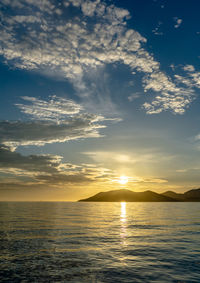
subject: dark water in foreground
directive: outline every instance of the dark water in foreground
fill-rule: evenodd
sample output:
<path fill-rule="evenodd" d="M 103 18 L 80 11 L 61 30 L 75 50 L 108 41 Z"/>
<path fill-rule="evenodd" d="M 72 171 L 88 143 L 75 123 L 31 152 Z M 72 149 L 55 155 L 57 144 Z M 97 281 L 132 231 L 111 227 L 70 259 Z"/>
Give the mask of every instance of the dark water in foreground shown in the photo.
<path fill-rule="evenodd" d="M 0 203 L 0 282 L 88 282 L 126 282 L 200 282 L 200 203 L 60 203 Z"/>

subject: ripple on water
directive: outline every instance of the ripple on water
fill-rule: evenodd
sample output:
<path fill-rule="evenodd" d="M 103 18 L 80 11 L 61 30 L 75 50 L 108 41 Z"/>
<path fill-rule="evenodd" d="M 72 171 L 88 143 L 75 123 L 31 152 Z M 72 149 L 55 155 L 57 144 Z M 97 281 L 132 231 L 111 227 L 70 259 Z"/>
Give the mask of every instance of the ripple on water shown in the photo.
<path fill-rule="evenodd" d="M 200 207 L 199 203 L 106 203 L 49 203 L 0 203 L 0 244 L 1 248 L 0 261 L 0 282 L 7 282 L 96 282 L 126 282 L 200 282 L 200 233 L 198 220 Z"/>

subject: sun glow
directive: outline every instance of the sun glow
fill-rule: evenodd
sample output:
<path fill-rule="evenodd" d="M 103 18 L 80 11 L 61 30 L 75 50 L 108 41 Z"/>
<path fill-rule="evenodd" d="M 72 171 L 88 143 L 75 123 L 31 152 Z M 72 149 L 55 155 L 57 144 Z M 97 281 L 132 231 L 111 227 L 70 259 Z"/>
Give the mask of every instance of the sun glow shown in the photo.
<path fill-rule="evenodd" d="M 118 183 L 122 185 L 124 185 L 128 183 L 128 177 L 124 176 L 120 176 L 119 180 L 118 178 Z"/>

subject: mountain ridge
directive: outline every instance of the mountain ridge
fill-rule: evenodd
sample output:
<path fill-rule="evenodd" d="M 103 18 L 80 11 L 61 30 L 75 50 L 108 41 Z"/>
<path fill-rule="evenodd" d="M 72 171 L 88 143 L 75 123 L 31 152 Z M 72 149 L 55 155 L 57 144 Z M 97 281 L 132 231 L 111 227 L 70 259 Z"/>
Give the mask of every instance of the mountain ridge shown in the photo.
<path fill-rule="evenodd" d="M 178 193 L 171 191 L 167 191 L 163 193 L 157 193 L 153 191 L 147 190 L 143 192 L 136 192 L 126 189 L 113 190 L 105 192 L 100 192 L 88 198 L 78 200 L 78 202 L 132 202 L 200 202 L 200 188 L 196 189 L 193 189 L 181 194 L 182 193 Z"/>

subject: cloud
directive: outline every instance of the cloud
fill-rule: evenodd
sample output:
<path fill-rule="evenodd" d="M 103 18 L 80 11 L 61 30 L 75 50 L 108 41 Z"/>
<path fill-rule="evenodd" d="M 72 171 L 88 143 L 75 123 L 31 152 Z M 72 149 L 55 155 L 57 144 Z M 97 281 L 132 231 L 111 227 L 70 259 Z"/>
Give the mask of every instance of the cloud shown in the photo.
<path fill-rule="evenodd" d="M 7 189 L 32 188 L 43 188 L 54 187 L 63 188 L 63 186 L 68 185 L 82 186 L 95 183 L 101 185 L 101 184 L 110 186 L 114 183 L 118 182 L 119 176 L 115 171 L 93 164 L 81 164 L 79 165 L 63 162 L 62 156 L 54 155 L 29 155 L 25 156 L 15 151 L 13 152 L 10 147 L 4 145 L 0 145 L 0 184 L 1 190 Z M 153 183 L 158 184 L 167 182 L 167 179 L 151 177 L 147 178 L 133 176 L 135 177 L 128 177 L 130 186 L 136 183 Z M 2 179 L 1 174 L 4 174 Z"/>
<path fill-rule="evenodd" d="M 140 34 L 133 30 L 125 28 L 125 24 L 124 19 L 129 16 L 129 12 L 124 9 L 118 8 L 113 5 L 109 6 L 102 2 L 98 1 L 69 1 L 70 4 L 76 8 L 75 16 L 66 18 L 62 15 L 56 18 L 56 7 L 50 1 L 46 1 L 40 6 L 37 2 L 37 5 L 32 1 L 27 0 L 22 2 L 21 7 L 16 7 L 11 1 L 3 0 L 1 5 L 12 8 L 13 14 L 1 14 L 6 24 L 0 28 L 2 33 L 0 42 L 2 47 L 0 53 L 12 64 L 20 68 L 31 69 L 42 69 L 49 68 L 55 71 L 59 71 L 68 78 L 77 83 L 79 90 L 84 89 L 84 83 L 82 79 L 85 70 L 89 67 L 95 68 L 106 63 L 118 61 L 132 61 L 132 66 L 136 68 L 144 68 L 142 59 L 146 60 L 148 65 L 147 69 L 151 69 L 151 57 L 141 53 L 137 55 L 133 55 L 134 63 L 133 61 L 130 52 L 136 53 L 140 50 L 141 44 L 146 41 Z M 89 17 L 95 16 L 99 20 L 89 24 Z M 68 4 L 67 7 L 63 8 L 63 12 L 68 12 L 70 8 Z M 27 16 L 21 15 L 22 9 Z M 23 33 L 19 33 L 20 28 L 23 28 Z M 34 5 L 35 15 L 32 14 Z"/>
<path fill-rule="evenodd" d="M 58 124 L 51 122 L 36 121 L 32 122 L 25 122 L 17 121 L 13 122 L 7 121 L 0 122 L 0 139 L 1 143 L 12 146 L 16 147 L 21 145 L 35 145 L 40 146 L 49 143 L 61 142 L 65 142 L 71 140 L 83 138 L 100 137 L 99 130 L 100 128 L 104 128 L 105 126 L 97 123 L 103 119 L 95 115 L 91 114 L 84 114 L 77 117 L 68 120 Z"/>
<path fill-rule="evenodd" d="M 9 176 L 15 176 L 15 181 L 11 177 L 10 181 L 6 181 L 6 183 L 13 183 L 13 182 L 17 185 L 18 181 L 25 184 L 35 184 L 62 185 L 68 183 L 72 184 L 79 183 L 81 184 L 95 182 L 105 182 L 110 180 L 114 174 L 111 170 L 104 168 L 98 167 L 95 165 L 86 164 L 78 165 L 62 162 L 62 157 L 57 155 L 31 155 L 25 156 L 15 151 L 13 152 L 10 147 L 4 145 L 0 145 L 0 172 L 5 174 L 9 174 Z M 27 177 L 24 181 L 22 177 Z"/>
<path fill-rule="evenodd" d="M 71 100 L 64 99 L 54 96 L 47 101 L 31 97 L 25 97 L 24 99 L 30 103 L 28 104 L 17 104 L 23 113 L 28 114 L 35 121 L 0 121 L 0 142 L 3 144 L 14 147 L 28 145 L 35 145 L 39 146 L 50 143 L 61 142 L 84 138 L 96 138 L 101 136 L 99 129 L 107 127 L 101 123 L 109 120 L 114 121 L 120 121 L 116 118 L 107 119 L 100 115 L 85 112 L 81 106 Z"/>
<path fill-rule="evenodd" d="M 180 173 L 184 173 L 188 171 L 188 169 L 177 169 L 176 172 Z"/>
<path fill-rule="evenodd" d="M 193 85 L 193 87 L 200 88 L 200 72 L 195 71 L 193 72 L 190 71 L 188 75 L 189 75 L 191 82 Z"/>
<path fill-rule="evenodd" d="M 175 23 L 174 28 L 179 28 L 183 21 L 183 20 L 177 17 L 174 17 L 174 19 Z"/>
<path fill-rule="evenodd" d="M 155 178 L 146 178 L 142 181 L 145 183 L 154 183 L 161 184 L 166 183 L 169 181 L 165 179 Z"/>
<path fill-rule="evenodd" d="M 160 92 L 160 94 L 156 96 L 152 102 L 145 102 L 143 106 L 148 114 L 155 114 L 160 113 L 164 111 L 171 110 L 175 114 L 184 114 L 185 110 L 190 106 L 191 102 L 195 99 L 196 95 L 195 92 L 195 88 L 200 88 L 200 73 L 194 71 L 194 67 L 191 65 L 187 65 L 182 68 L 186 73 L 186 76 L 183 76 L 175 74 L 174 77 L 174 81 L 164 73 L 159 71 L 160 72 L 155 72 L 143 78 L 144 86 L 144 91 L 152 90 L 156 92 Z"/>
<path fill-rule="evenodd" d="M 21 111 L 22 112 L 31 116 L 32 116 L 32 119 L 37 120 L 58 121 L 63 120 L 67 117 L 72 116 L 75 114 L 79 113 L 83 108 L 82 106 L 78 104 L 71 100 L 55 96 L 51 96 L 49 100 L 47 101 L 42 100 L 35 97 L 30 97 L 26 96 L 21 98 L 31 104 L 16 104 L 16 105 Z"/>
<path fill-rule="evenodd" d="M 179 75 L 174 75 L 175 79 L 178 85 L 179 84 L 186 85 L 187 87 L 191 88 L 195 85 L 192 83 L 192 80 L 190 78 Z"/>
<path fill-rule="evenodd" d="M 147 114 L 157 114 L 163 112 L 163 111 L 172 110 L 174 114 L 184 114 L 186 108 L 188 108 L 193 99 L 193 91 L 190 91 L 180 90 L 180 92 L 175 95 L 167 93 L 167 92 L 162 94 L 161 96 L 156 96 L 154 101 L 151 103 L 147 103 L 147 102 L 143 104 L 145 111 L 146 109 Z"/>
<path fill-rule="evenodd" d="M 154 178 L 153 177 L 151 178 L 133 177 L 126 176 L 126 177 L 128 181 L 129 185 L 136 183 L 150 183 L 161 184 L 169 182 L 166 179 Z M 121 178 L 117 177 L 114 177 L 116 178 L 113 178 L 112 182 L 119 183 L 119 179 Z"/>
<path fill-rule="evenodd" d="M 128 167 L 134 164 L 150 164 L 157 163 L 161 161 L 166 161 L 170 160 L 174 158 L 174 156 L 170 155 L 164 155 L 163 153 L 156 150 L 151 149 L 151 152 L 148 151 L 144 152 L 139 152 L 130 154 L 130 151 L 129 153 L 125 152 L 103 151 L 82 152 L 82 154 L 89 156 L 90 158 L 96 162 L 105 164 L 110 164 L 127 165 Z"/>
<path fill-rule="evenodd" d="M 200 139 L 200 134 L 196 135 L 194 139 L 196 140 L 194 141 L 199 141 Z"/>
<path fill-rule="evenodd" d="M 196 71 L 195 70 L 194 66 L 190 65 L 185 65 L 183 68 L 184 71 L 192 72 Z"/>
<path fill-rule="evenodd" d="M 144 45 L 147 41 L 140 33 L 127 27 L 127 21 L 130 17 L 129 11 L 125 9 L 119 8 L 112 4 L 107 4 L 103 1 L 98 0 L 94 1 L 88 0 L 74 0 L 64 1 L 60 6 L 58 1 L 41 0 L 37 1 L 29 0 L 20 1 L 2 0 L 0 5 L 3 8 L 1 12 L 2 23 L 0 27 L 1 36 L 0 41 L 0 54 L 4 59 L 5 63 L 22 69 L 31 70 L 37 70 L 44 73 L 63 77 L 67 78 L 73 85 L 78 95 L 83 98 L 90 97 L 91 101 L 96 95 L 101 102 L 98 91 L 88 83 L 89 74 L 94 73 L 98 74 L 98 70 L 105 67 L 107 64 L 118 63 L 127 65 L 132 73 L 136 71 L 144 75 L 143 82 L 144 90 L 148 92 L 151 91 L 157 96 L 151 102 L 147 102 L 142 106 L 148 114 L 153 114 L 160 113 L 167 110 L 177 114 L 183 114 L 186 108 L 190 105 L 194 98 L 193 91 L 186 86 L 180 87 L 176 85 L 177 80 L 174 81 L 160 70 L 160 64 L 145 50 Z M 178 28 L 183 21 L 178 18 L 174 18 Z M 102 93 L 101 96 L 107 99 L 112 109 L 112 104 L 107 95 Z M 21 108 L 25 113 L 30 113 L 28 106 L 24 110 L 22 105 Z M 35 105 L 35 111 L 41 107 L 38 101 Z M 200 80 L 197 77 L 192 80 Z M 54 111 L 55 116 L 59 114 Z M 35 117 L 39 114 L 35 113 Z M 50 119 L 46 116 L 46 120 Z"/>
<path fill-rule="evenodd" d="M 34 174 L 40 172 L 51 173 L 57 171 L 57 169 L 56 169 L 60 163 L 62 158 L 60 156 L 54 155 L 34 155 L 24 156 L 19 153 L 12 151 L 10 147 L 4 145 L 0 145 L 0 170 L 6 170 L 10 169 L 14 170 L 14 169 L 31 172 Z"/>
<path fill-rule="evenodd" d="M 191 167 L 193 168 L 188 168 L 180 169 L 176 170 L 176 172 L 181 173 L 185 173 L 189 172 L 192 173 L 192 171 L 200 171 L 200 167 Z"/>
<path fill-rule="evenodd" d="M 128 99 L 130 102 L 134 101 L 134 100 L 139 98 L 141 94 L 139 92 L 135 92 L 137 93 L 134 93 L 128 96 Z"/>
<path fill-rule="evenodd" d="M 190 91 L 191 90 L 195 88 L 199 89 L 200 87 L 200 72 L 196 71 L 194 67 L 195 66 L 190 65 L 186 65 L 181 68 L 186 72 L 186 76 L 176 75 L 175 76 L 175 77 L 178 82 L 179 83 L 184 84 L 189 87 L 187 88 L 189 89 L 190 87 Z"/>
<path fill-rule="evenodd" d="M 161 31 L 161 27 L 163 23 L 159 21 L 157 25 L 152 31 L 155 35 L 163 35 L 163 32 Z"/>

